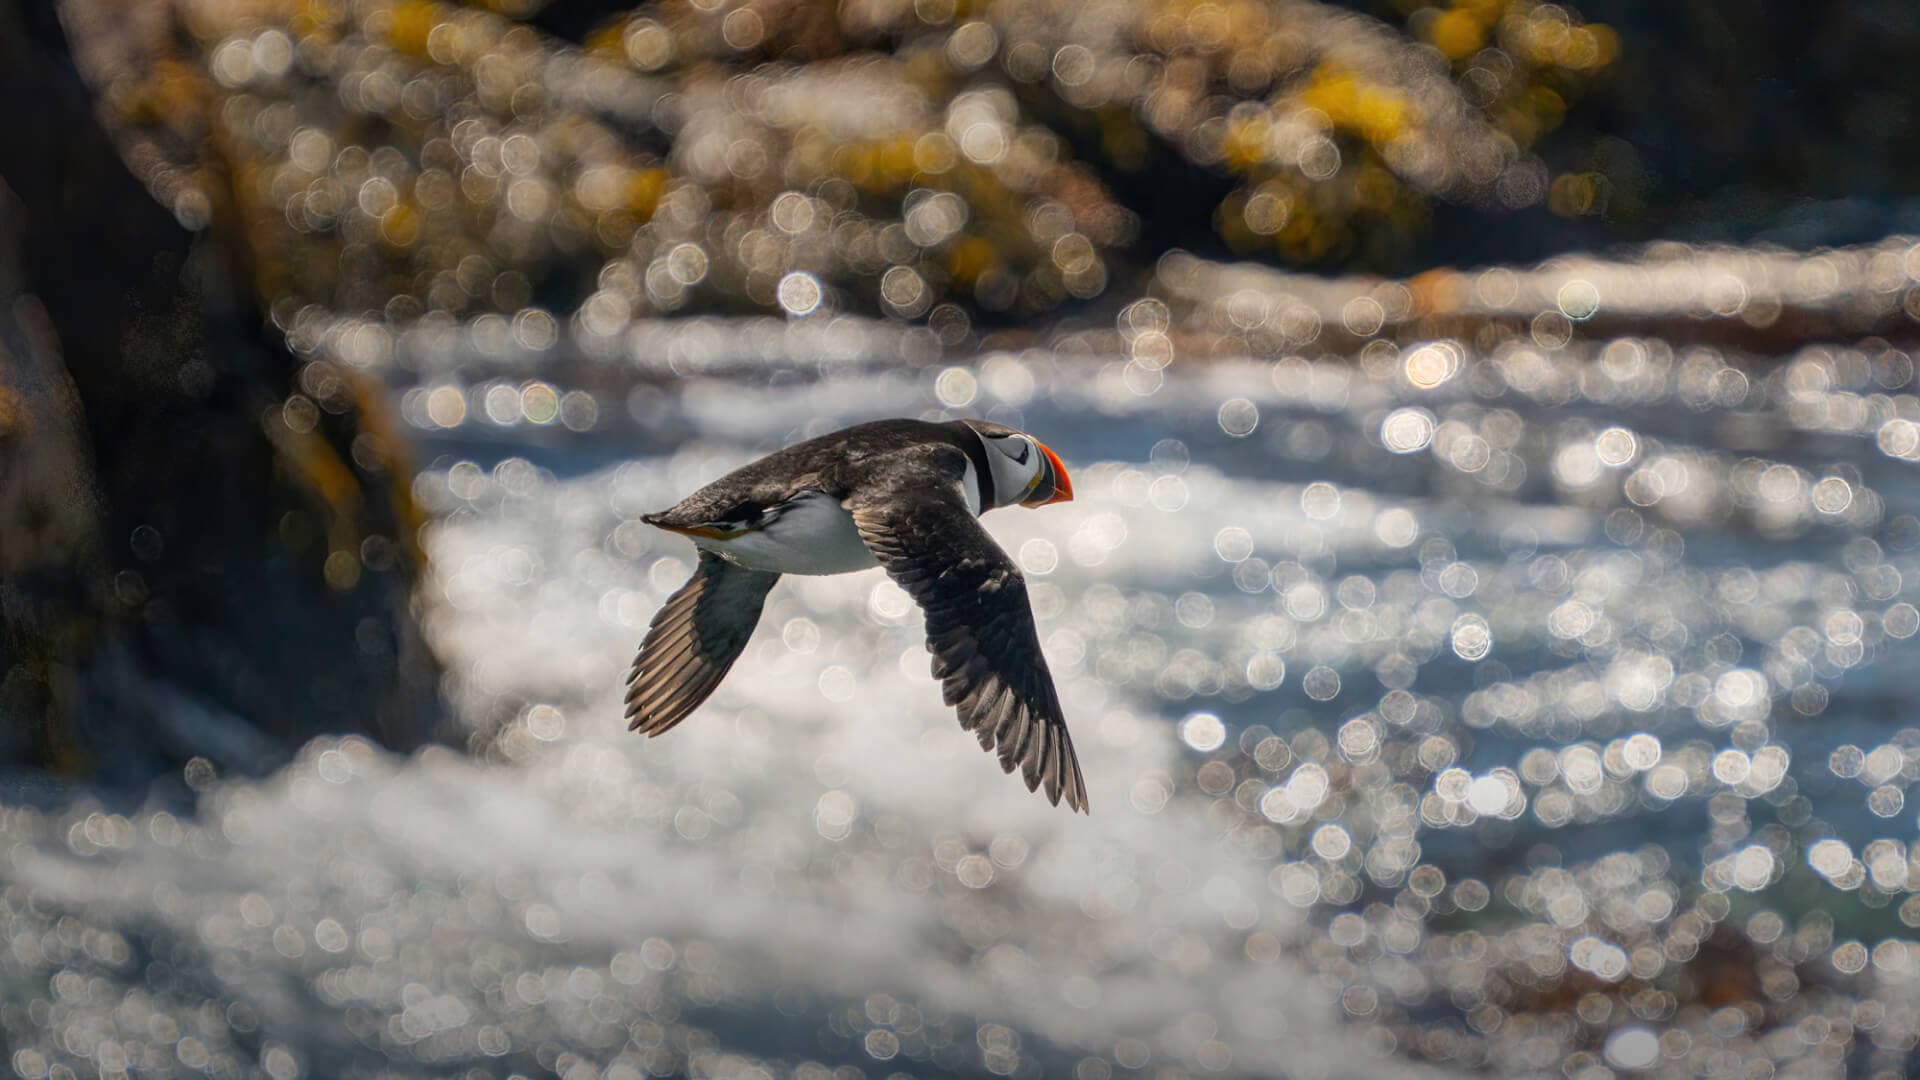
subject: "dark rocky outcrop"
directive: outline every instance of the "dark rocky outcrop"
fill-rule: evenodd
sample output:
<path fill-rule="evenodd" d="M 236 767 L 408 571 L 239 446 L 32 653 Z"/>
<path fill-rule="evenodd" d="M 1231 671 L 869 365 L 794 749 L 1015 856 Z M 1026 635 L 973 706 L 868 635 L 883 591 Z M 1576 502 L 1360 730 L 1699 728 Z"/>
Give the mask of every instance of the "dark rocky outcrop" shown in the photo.
<path fill-rule="evenodd" d="M 0 98 L 14 105 L 0 147 L 0 761 L 132 790 L 198 756 L 221 769 L 265 769 L 317 732 L 362 732 L 396 748 L 422 744 L 436 727 L 437 673 L 410 608 L 420 565 L 403 448 L 370 389 L 332 371 L 305 370 L 261 317 L 236 246 L 184 227 L 127 169 L 76 70 L 53 3 L 0 4 Z"/>

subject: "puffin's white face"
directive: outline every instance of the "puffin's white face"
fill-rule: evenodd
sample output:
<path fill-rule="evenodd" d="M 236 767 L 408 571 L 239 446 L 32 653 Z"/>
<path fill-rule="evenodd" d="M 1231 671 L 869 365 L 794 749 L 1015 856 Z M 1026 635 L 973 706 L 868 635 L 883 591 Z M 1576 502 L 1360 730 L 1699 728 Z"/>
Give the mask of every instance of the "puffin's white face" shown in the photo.
<path fill-rule="evenodd" d="M 1053 453 L 1037 440 L 1024 433 L 982 434 L 992 475 L 993 505 L 997 507 L 1017 504 L 1037 506 L 1072 499 L 1071 487 L 1064 467 Z"/>

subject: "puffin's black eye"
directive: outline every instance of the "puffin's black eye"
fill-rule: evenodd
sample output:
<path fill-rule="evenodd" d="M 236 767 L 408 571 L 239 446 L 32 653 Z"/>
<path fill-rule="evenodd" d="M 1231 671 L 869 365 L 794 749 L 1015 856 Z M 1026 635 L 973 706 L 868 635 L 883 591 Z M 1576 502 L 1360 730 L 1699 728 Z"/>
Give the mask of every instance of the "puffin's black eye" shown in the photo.
<path fill-rule="evenodd" d="M 1030 449 L 1027 441 L 1016 437 L 1010 440 L 1015 448 L 1013 458 L 1017 464 L 1023 465 L 1027 463 L 1030 453 Z"/>

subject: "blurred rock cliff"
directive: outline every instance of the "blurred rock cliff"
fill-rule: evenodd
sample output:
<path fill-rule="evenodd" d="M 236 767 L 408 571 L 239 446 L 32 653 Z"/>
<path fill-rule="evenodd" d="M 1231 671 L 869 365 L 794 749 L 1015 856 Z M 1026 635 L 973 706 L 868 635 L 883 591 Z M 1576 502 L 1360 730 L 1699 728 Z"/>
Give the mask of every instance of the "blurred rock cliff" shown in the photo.
<path fill-rule="evenodd" d="M 125 166 L 78 76 L 51 6 L 0 5 L 0 94 L 16 104 L 0 146 L 0 615 L 0 762 L 115 784 L 135 784 L 199 757 L 216 769 L 262 770 L 320 731 L 359 731 L 401 748 L 426 740 L 435 722 L 436 676 L 409 611 L 416 564 L 404 453 L 369 386 L 298 386 L 299 365 L 263 321 L 248 281 L 248 249 L 213 230 L 192 231 L 154 200 Z"/>

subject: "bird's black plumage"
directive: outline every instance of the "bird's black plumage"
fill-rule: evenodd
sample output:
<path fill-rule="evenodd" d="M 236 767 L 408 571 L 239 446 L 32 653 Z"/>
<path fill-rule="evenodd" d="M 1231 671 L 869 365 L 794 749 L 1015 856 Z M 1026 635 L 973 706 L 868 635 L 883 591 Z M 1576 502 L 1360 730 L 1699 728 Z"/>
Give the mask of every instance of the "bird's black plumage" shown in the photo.
<path fill-rule="evenodd" d="M 983 507 L 987 504 L 988 468 L 976 429 L 1013 434 L 1012 429 L 976 421 L 972 429 L 964 422 L 937 423 L 912 419 L 891 419 L 864 423 L 790 446 L 748 464 L 700 489 L 668 510 L 643 517 L 647 523 L 672 529 L 751 521 L 802 491 L 812 490 L 843 500 L 868 478 L 887 469 L 890 456 L 925 446 L 947 446 L 973 461 Z"/>
<path fill-rule="evenodd" d="M 974 420 L 940 424 L 902 418 L 863 424 L 786 448 L 728 474 L 666 511 L 643 518 L 650 524 L 695 536 L 704 545 L 694 577 L 656 614 L 630 674 L 626 708 L 633 728 L 655 735 L 674 726 L 709 696 L 745 647 L 779 572 L 736 565 L 729 558 L 801 573 L 842 572 L 872 557 L 923 609 L 933 672 L 963 725 L 1011 772 L 1018 768 L 1028 788 L 1085 813 L 1087 792 L 1053 681 L 1040 646 L 1022 575 L 976 520 L 976 512 L 1015 501 L 1025 492 L 995 495 L 986 439 L 1019 436 L 1014 430 Z M 818 524 L 822 496 L 844 538 L 859 560 L 827 570 L 793 570 L 793 563 L 754 563 L 732 546 L 742 533 L 785 528 L 781 518 L 803 504 Z M 1046 473 L 1063 498 L 1071 496 L 1057 458 L 1047 451 Z M 969 470 L 979 488 L 967 489 Z"/>
<path fill-rule="evenodd" d="M 655 615 L 629 675 L 625 709 L 631 728 L 654 736 L 675 726 L 708 698 L 745 648 L 762 612 L 766 596 L 781 575 L 736 566 L 714 554 L 703 552 L 693 576 Z"/>
<path fill-rule="evenodd" d="M 941 680 L 945 702 L 955 707 L 962 726 L 975 734 L 984 749 L 995 750 L 1005 772 L 1019 767 L 1030 791 L 1044 786 L 1048 800 L 1085 812 L 1088 808 L 1085 786 L 1057 694 L 1034 627 L 1025 582 L 1018 569 L 978 523 L 960 498 L 956 465 L 938 451 L 894 462 L 880 481 L 863 487 L 848 501 L 857 529 L 888 573 L 923 608 L 934 676 Z"/>

